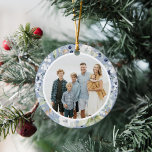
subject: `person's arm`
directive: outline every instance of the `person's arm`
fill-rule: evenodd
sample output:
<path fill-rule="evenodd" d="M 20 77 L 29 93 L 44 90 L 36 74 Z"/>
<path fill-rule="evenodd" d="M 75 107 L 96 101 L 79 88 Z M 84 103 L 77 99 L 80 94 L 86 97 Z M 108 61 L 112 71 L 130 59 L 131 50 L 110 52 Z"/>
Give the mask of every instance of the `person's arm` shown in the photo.
<path fill-rule="evenodd" d="M 88 91 L 93 91 L 91 88 L 90 84 L 89 86 L 89 80 L 87 83 L 87 87 Z"/>
<path fill-rule="evenodd" d="M 53 83 L 51 95 L 51 100 L 54 104 L 55 100 L 54 102 L 55 99 L 55 95 L 54 93 L 55 87 L 55 80 Z"/>
<path fill-rule="evenodd" d="M 75 96 L 75 103 L 77 99 L 78 100 L 80 93 L 80 85 L 78 84 L 77 92 Z"/>
<path fill-rule="evenodd" d="M 90 87 L 89 89 L 89 81 L 87 81 L 87 89 L 89 92 Z"/>
<path fill-rule="evenodd" d="M 63 86 L 62 84 L 63 89 L 62 87 L 63 91 L 62 89 L 63 93 L 66 91 L 67 91 L 66 85 L 67 83 L 67 81 L 65 79 Z"/>
<path fill-rule="evenodd" d="M 95 89 L 91 89 L 91 88 L 87 90 L 90 91 L 101 91 L 103 88 L 103 83 L 101 79 L 99 82 L 99 87 Z"/>
<path fill-rule="evenodd" d="M 79 84 L 79 77 L 78 75 L 77 81 Z"/>
<path fill-rule="evenodd" d="M 67 104 L 65 102 L 65 94 L 63 92 L 62 99 L 61 100 L 63 104 Z"/>
<path fill-rule="evenodd" d="M 67 91 L 66 85 L 67 83 L 66 79 L 65 81 L 64 88 L 64 92 Z"/>
<path fill-rule="evenodd" d="M 103 83 L 101 79 L 99 82 L 99 88 L 93 89 L 95 91 L 101 91 L 103 88 Z"/>
<path fill-rule="evenodd" d="M 74 106 L 74 110 L 76 107 L 76 99 L 77 101 L 76 95 L 75 97 L 72 93 L 72 99 Z"/>
<path fill-rule="evenodd" d="M 62 97 L 61 102 L 62 102 L 64 107 L 67 108 L 68 108 L 68 107 L 65 100 L 65 94 L 63 94 Z"/>

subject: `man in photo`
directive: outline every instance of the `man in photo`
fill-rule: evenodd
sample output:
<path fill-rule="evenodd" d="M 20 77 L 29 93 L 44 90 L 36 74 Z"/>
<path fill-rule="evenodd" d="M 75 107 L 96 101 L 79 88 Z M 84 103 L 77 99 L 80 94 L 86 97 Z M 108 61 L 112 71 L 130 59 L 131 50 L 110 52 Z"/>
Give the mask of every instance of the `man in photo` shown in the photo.
<path fill-rule="evenodd" d="M 81 118 L 85 118 L 85 110 L 86 106 L 88 103 L 89 93 L 88 95 L 87 83 L 90 78 L 91 73 L 87 72 L 87 68 L 86 63 L 80 63 L 80 66 L 81 74 L 78 75 L 78 81 L 80 85 L 80 89 L 79 102 L 78 100 L 79 106 L 79 110 L 81 110 Z"/>
<path fill-rule="evenodd" d="M 74 105 L 75 109 L 74 107 L 74 114 L 73 118 L 76 119 L 77 117 L 77 112 L 79 112 L 78 102 L 80 91 L 80 86 L 78 82 L 77 81 L 77 74 L 76 73 L 72 73 L 71 75 L 72 83 L 72 92 L 75 98 Z"/>
<path fill-rule="evenodd" d="M 58 112 L 58 108 L 61 115 L 63 115 L 64 109 L 63 105 L 61 101 L 63 93 L 66 91 L 67 91 L 66 85 L 67 83 L 66 79 L 65 81 L 63 77 L 64 75 L 64 71 L 63 69 L 59 69 L 57 72 L 58 79 L 56 79 L 53 83 L 51 95 L 52 106 L 55 111 Z"/>
<path fill-rule="evenodd" d="M 72 118 L 73 116 L 74 102 L 75 102 L 74 95 L 71 90 L 72 90 L 72 83 L 70 82 L 66 84 L 67 91 L 63 93 L 62 100 L 62 102 L 64 106 L 64 116 L 67 117 Z"/>

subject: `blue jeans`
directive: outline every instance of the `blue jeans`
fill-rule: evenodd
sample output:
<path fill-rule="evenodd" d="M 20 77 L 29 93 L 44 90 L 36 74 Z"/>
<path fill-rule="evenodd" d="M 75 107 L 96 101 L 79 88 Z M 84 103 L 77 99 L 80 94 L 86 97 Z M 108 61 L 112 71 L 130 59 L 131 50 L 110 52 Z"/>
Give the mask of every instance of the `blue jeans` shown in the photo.
<path fill-rule="evenodd" d="M 69 110 L 68 109 L 64 109 L 64 116 L 66 117 L 70 116 L 68 117 L 73 117 L 73 109 Z"/>

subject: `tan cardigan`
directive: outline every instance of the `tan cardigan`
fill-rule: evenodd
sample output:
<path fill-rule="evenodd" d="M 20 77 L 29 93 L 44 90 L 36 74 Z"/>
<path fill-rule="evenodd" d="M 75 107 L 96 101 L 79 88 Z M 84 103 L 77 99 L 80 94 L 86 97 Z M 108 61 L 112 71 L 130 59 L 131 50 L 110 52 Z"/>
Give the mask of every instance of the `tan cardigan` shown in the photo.
<path fill-rule="evenodd" d="M 88 89 L 95 89 L 99 88 L 99 82 L 96 82 L 88 81 L 87 85 Z M 102 91 L 96 91 L 100 99 L 102 100 L 106 94 L 106 93 L 104 89 L 100 90 Z"/>

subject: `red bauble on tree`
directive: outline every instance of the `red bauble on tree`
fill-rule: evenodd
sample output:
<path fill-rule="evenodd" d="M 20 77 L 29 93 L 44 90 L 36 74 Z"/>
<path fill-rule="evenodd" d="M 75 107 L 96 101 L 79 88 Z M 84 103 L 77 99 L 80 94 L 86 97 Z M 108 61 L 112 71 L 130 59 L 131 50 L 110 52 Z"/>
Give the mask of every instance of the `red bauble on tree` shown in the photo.
<path fill-rule="evenodd" d="M 6 40 L 5 39 L 2 43 L 2 47 L 6 50 L 10 50 L 11 49 L 10 42 Z"/>
<path fill-rule="evenodd" d="M 35 38 L 41 38 L 43 34 L 43 32 L 41 28 L 37 27 L 36 27 L 32 29 L 32 33 L 33 33 Z"/>
<path fill-rule="evenodd" d="M 4 64 L 3 62 L 0 62 L 0 66 Z"/>
<path fill-rule="evenodd" d="M 24 137 L 29 137 L 33 135 L 37 130 L 36 126 L 33 124 L 33 122 L 32 117 L 33 117 L 35 112 L 39 105 L 39 104 L 37 101 L 36 103 L 31 110 L 32 111 L 27 112 L 24 116 L 27 118 L 31 118 L 27 120 L 25 118 L 21 119 L 19 119 L 19 122 L 17 126 L 16 131 L 17 133 Z"/>
<path fill-rule="evenodd" d="M 17 133 L 24 137 L 29 137 L 33 135 L 37 130 L 36 126 L 34 125 L 32 121 L 30 121 L 24 120 L 24 121 L 20 119 L 19 122 L 19 123 L 16 129 Z"/>

